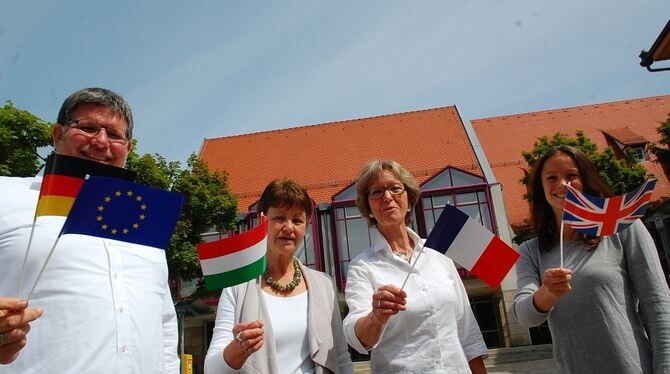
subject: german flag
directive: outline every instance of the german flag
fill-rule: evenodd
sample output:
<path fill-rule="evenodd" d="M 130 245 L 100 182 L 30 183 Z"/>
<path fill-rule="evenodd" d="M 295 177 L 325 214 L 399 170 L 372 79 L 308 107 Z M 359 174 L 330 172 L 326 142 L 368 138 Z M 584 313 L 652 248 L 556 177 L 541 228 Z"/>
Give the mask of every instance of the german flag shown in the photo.
<path fill-rule="evenodd" d="M 96 176 L 106 176 L 131 181 L 135 181 L 135 173 L 129 170 L 97 162 L 75 157 L 55 154 L 51 154 L 47 160 L 35 217 L 50 215 L 51 216 L 67 216 L 78 193 L 87 175 Z"/>

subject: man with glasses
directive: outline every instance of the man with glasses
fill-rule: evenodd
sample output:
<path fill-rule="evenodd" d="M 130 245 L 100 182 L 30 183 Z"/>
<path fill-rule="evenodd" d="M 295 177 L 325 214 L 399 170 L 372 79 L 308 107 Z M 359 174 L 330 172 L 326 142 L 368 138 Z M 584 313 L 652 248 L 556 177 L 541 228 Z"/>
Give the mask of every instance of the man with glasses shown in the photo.
<path fill-rule="evenodd" d="M 165 253 L 161 249 L 83 235 L 64 235 L 59 241 L 27 308 L 24 300 L 0 296 L 0 364 L 0 373 L 179 373 L 179 360 L 177 356 L 177 320 L 168 285 Z M 133 119 L 129 105 L 121 96 L 109 90 L 100 88 L 86 88 L 73 93 L 64 101 L 52 133 L 56 153 L 76 157 L 123 168 L 132 146 Z M 15 295 L 30 235 L 41 184 L 41 175 L 33 178 L 0 177 L 0 267 L 0 295 Z M 31 288 L 48 252 L 58 236 L 65 218 L 60 216 L 42 216 L 37 218 L 26 268 L 26 277 L 20 294 L 25 296 Z"/>

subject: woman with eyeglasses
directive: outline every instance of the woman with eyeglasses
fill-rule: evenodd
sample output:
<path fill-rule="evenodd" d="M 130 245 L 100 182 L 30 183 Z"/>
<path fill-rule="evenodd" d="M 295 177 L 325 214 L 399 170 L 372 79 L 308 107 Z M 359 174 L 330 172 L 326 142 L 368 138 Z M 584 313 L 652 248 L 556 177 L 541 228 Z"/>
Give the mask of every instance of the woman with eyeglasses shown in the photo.
<path fill-rule="evenodd" d="M 219 300 L 213 336 L 205 361 L 205 374 L 229 373 L 353 373 L 353 368 L 343 333 L 339 305 L 333 283 L 329 277 L 323 273 L 304 266 L 294 255 L 302 243 L 312 210 L 312 201 L 305 189 L 292 180 L 281 179 L 272 181 L 267 185 L 258 202 L 258 211 L 264 213 L 268 220 L 268 230 L 265 274 L 259 279 L 224 289 Z"/>
<path fill-rule="evenodd" d="M 430 248 L 423 248 L 423 240 L 409 228 L 412 210 L 419 198 L 419 186 L 409 172 L 396 162 L 376 160 L 364 166 L 360 172 L 356 186 L 357 192 L 356 205 L 371 227 L 371 247 L 351 261 L 348 269 L 345 296 L 349 311 L 343 323 L 348 344 L 362 354 L 371 351 L 372 371 L 376 373 L 423 372 L 486 373 L 484 361 L 487 349 L 469 303 L 467 294 L 452 260 Z M 422 247 L 424 252 L 417 263 L 404 288 L 400 288 Z"/>

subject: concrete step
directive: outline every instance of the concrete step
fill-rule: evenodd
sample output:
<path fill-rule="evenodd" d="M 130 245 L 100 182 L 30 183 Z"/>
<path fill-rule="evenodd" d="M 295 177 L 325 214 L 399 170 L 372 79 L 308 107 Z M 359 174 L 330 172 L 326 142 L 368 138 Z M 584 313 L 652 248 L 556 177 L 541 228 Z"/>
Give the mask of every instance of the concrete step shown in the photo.
<path fill-rule="evenodd" d="M 558 372 L 553 361 L 552 348 L 551 344 L 541 345 L 506 348 L 492 349 L 488 350 L 489 357 L 485 360 L 485 364 L 490 373 L 556 373 Z M 354 362 L 354 374 L 371 374 L 369 361 Z"/>
<path fill-rule="evenodd" d="M 516 347 L 507 348 L 489 349 L 488 353 L 489 357 L 485 360 L 486 366 L 500 364 L 541 360 L 553 358 L 552 349 L 552 344 L 546 344 L 544 345 L 539 345 Z"/>

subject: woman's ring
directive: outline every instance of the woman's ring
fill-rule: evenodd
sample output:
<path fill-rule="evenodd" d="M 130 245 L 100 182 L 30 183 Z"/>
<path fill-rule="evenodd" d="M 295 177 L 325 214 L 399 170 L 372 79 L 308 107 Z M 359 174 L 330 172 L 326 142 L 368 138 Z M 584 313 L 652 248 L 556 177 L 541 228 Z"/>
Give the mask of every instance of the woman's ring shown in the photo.
<path fill-rule="evenodd" d="M 382 307 L 382 301 L 380 298 L 378 301 L 378 308 L 381 309 Z"/>
<path fill-rule="evenodd" d="M 241 339 L 241 335 L 242 331 L 238 332 L 235 338 L 236 341 L 240 344 L 244 343 L 243 342 L 242 337 Z"/>

